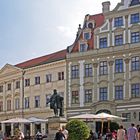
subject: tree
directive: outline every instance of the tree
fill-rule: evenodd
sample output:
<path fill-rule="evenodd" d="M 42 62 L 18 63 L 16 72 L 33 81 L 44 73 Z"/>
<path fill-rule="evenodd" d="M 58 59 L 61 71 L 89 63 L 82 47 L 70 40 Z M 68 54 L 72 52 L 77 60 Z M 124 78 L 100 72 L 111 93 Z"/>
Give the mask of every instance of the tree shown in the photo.
<path fill-rule="evenodd" d="M 72 140 L 85 140 L 89 137 L 90 131 L 89 127 L 87 126 L 85 122 L 78 120 L 71 120 L 67 123 L 66 127 L 69 133 L 69 138 L 67 139 Z"/>

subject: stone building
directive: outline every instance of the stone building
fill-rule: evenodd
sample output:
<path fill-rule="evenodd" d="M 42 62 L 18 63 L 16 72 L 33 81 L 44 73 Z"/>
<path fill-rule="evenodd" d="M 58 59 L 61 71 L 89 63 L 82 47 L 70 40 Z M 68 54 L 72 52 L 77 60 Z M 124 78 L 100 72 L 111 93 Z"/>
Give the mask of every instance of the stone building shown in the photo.
<path fill-rule="evenodd" d="M 54 114 L 47 104 L 48 99 L 52 93 L 53 89 L 57 89 L 58 92 L 64 96 L 64 106 L 65 116 L 68 117 L 84 113 L 93 113 L 95 114 L 103 111 L 114 115 L 122 116 L 128 118 L 122 123 L 127 127 L 132 121 L 139 125 L 140 117 L 140 0 L 123 0 L 110 12 L 110 2 L 108 1 L 102 3 L 102 13 L 94 15 L 86 15 L 85 17 L 83 26 L 79 25 L 78 31 L 74 43 L 66 49 L 55 53 L 37 58 L 15 65 L 6 64 L 0 71 L 0 121 L 1 121 L 15 117 L 20 117 L 29 118 L 33 116 L 39 118 L 46 119 Z M 41 129 L 43 132 L 47 126 L 43 125 L 42 126 L 34 125 L 33 130 Z M 3 130 L 10 130 L 9 125 L 2 125 Z"/>
<path fill-rule="evenodd" d="M 95 114 L 103 111 L 109 113 L 116 115 L 122 116 L 128 118 L 122 123 L 127 127 L 132 122 L 139 124 L 140 118 L 140 0 L 123 0 L 110 12 L 110 2 L 108 1 L 102 3 L 102 13 L 95 15 L 86 15 L 85 17 L 83 26 L 79 25 L 79 26 L 76 38 L 73 44 L 67 47 L 67 109 L 67 113 L 68 117 L 82 113 L 93 113 Z"/>
<path fill-rule="evenodd" d="M 14 65 L 6 64 L 0 71 L 0 121 L 3 121 L 12 118 L 18 117 L 22 117 L 27 118 L 34 117 L 42 119 L 46 119 L 50 117 L 54 116 L 53 109 L 52 111 L 47 103 L 47 102 L 49 98 L 53 93 L 53 89 L 57 89 L 57 92 L 62 95 L 66 99 L 65 95 L 66 91 L 65 87 L 66 83 L 66 50 L 64 50 L 48 55 L 33 59 L 13 66 Z M 31 132 L 31 136 L 35 134 L 37 130 L 39 130 L 43 133 L 45 133 L 47 125 L 46 124 L 42 124 L 42 125 L 37 123 L 32 126 L 31 125 L 33 131 L 35 132 Z M 2 124 L 2 128 L 4 132 L 6 131 L 9 135 L 9 133 L 13 134 L 13 128 L 17 126 L 15 126 L 8 124 Z M 25 125 L 25 131 L 26 131 L 31 128 L 30 127 L 29 125 Z M 66 106 L 66 100 L 64 100 L 64 106 Z M 64 111 L 66 111 L 65 109 L 64 107 Z"/>

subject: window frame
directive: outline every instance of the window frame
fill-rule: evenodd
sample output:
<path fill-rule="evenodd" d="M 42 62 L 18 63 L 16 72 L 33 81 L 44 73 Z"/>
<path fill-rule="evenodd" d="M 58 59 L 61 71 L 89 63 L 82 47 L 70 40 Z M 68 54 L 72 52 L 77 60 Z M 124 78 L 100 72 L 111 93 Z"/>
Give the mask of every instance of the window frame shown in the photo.
<path fill-rule="evenodd" d="M 92 101 L 92 89 L 85 89 L 85 103 L 91 103 Z"/>
<path fill-rule="evenodd" d="M 118 85 L 116 86 L 115 87 L 115 100 L 123 100 L 123 85 Z"/>
<path fill-rule="evenodd" d="M 20 108 L 20 100 L 21 99 L 17 98 L 15 100 L 15 110 L 21 109 Z"/>
<path fill-rule="evenodd" d="M 71 92 L 71 96 L 72 102 L 70 103 L 75 104 L 79 104 L 79 91 L 73 91 Z"/>
<path fill-rule="evenodd" d="M 31 86 L 30 85 L 30 79 L 28 78 L 26 79 L 25 80 L 25 87 Z"/>
<path fill-rule="evenodd" d="M 40 76 L 36 76 L 35 79 L 35 85 L 39 85 L 40 83 Z"/>
<path fill-rule="evenodd" d="M 115 17 L 114 20 L 114 27 L 118 27 L 123 26 L 123 17 L 121 16 L 119 17 Z"/>
<path fill-rule="evenodd" d="M 135 83 L 131 84 L 131 97 L 134 98 L 140 97 L 140 83 Z"/>
<path fill-rule="evenodd" d="M 92 69 L 92 64 L 91 63 L 89 64 L 85 64 L 85 77 L 89 77 L 93 76 L 93 71 L 92 73 L 93 67 Z"/>
<path fill-rule="evenodd" d="M 132 45 L 134 43 L 139 43 L 140 41 L 140 32 L 139 31 L 137 32 L 131 32 L 131 41 Z"/>
<path fill-rule="evenodd" d="M 124 64 L 123 59 L 116 59 L 115 62 L 115 73 L 123 73 L 124 71 Z"/>
<path fill-rule="evenodd" d="M 100 87 L 99 90 L 99 101 L 107 101 L 108 99 L 108 88 L 106 87 Z"/>
<path fill-rule="evenodd" d="M 117 35 L 115 35 L 115 46 L 119 46 L 123 45 L 123 35 L 121 34 Z"/>
<path fill-rule="evenodd" d="M 87 51 L 87 49 L 88 47 L 86 43 L 80 43 L 80 47 L 79 45 L 80 49 L 79 47 L 79 52 L 83 52 Z"/>
<path fill-rule="evenodd" d="M 25 97 L 24 100 L 24 108 L 26 109 L 30 108 L 30 98 L 29 97 Z"/>
<path fill-rule="evenodd" d="M 71 68 L 71 77 L 72 79 L 76 79 L 79 78 L 79 65 L 72 65 Z"/>
<path fill-rule="evenodd" d="M 19 89 L 20 87 L 20 81 L 16 81 L 16 89 Z"/>
<path fill-rule="evenodd" d="M 132 71 L 136 71 L 140 70 L 140 57 L 138 56 L 134 56 L 136 57 L 132 57 L 131 60 L 131 69 Z"/>
<path fill-rule="evenodd" d="M 99 39 L 99 47 L 100 49 L 105 48 L 107 48 L 107 41 L 108 43 L 107 37 L 103 37 Z"/>
<path fill-rule="evenodd" d="M 139 23 L 140 21 L 140 13 L 135 13 L 130 15 L 131 24 Z"/>
<path fill-rule="evenodd" d="M 58 80 L 61 81 L 59 80 L 64 80 L 64 71 L 60 72 L 58 72 Z"/>
<path fill-rule="evenodd" d="M 102 75 L 107 75 L 108 73 L 108 62 L 106 61 L 100 61 L 99 70 L 99 74 Z"/>
<path fill-rule="evenodd" d="M 35 108 L 39 108 L 40 106 L 40 96 L 36 96 L 34 97 L 35 101 L 34 99 L 35 103 L 34 106 Z"/>

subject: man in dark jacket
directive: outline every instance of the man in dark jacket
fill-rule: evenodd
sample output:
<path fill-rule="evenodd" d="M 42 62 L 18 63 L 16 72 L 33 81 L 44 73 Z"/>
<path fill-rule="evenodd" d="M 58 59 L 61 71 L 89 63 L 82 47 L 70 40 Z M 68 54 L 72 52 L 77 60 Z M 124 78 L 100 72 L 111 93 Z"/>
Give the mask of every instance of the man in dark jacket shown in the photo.
<path fill-rule="evenodd" d="M 57 133 L 56 131 L 55 139 L 53 140 L 65 140 L 65 136 L 62 132 L 62 129 L 60 128 L 59 128 Z"/>

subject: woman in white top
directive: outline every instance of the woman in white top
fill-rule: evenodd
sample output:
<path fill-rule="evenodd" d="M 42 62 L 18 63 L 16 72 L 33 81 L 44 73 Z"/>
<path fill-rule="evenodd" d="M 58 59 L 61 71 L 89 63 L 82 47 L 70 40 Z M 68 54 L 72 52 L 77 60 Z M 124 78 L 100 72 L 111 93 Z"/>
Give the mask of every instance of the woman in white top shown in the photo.
<path fill-rule="evenodd" d="M 125 140 L 125 130 L 124 130 L 122 125 L 121 124 L 117 132 L 117 140 Z"/>

